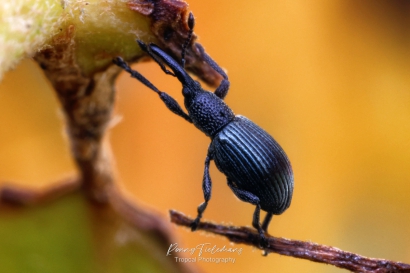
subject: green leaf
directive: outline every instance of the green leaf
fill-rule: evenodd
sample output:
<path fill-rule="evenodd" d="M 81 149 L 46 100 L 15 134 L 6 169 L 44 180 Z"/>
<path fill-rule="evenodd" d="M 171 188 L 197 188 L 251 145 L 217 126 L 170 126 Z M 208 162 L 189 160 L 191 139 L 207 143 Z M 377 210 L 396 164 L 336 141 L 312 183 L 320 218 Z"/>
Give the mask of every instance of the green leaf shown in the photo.
<path fill-rule="evenodd" d="M 32 207 L 20 207 L 0 206 L 0 268 L 1 272 L 13 273 L 17 272 L 44 273 L 101 272 L 105 273 L 122 272 L 178 272 L 182 271 L 174 261 L 165 256 L 167 248 L 156 236 L 145 231 L 140 231 L 123 220 L 108 206 L 92 205 L 83 195 L 77 193 L 62 198 L 49 204 Z"/>

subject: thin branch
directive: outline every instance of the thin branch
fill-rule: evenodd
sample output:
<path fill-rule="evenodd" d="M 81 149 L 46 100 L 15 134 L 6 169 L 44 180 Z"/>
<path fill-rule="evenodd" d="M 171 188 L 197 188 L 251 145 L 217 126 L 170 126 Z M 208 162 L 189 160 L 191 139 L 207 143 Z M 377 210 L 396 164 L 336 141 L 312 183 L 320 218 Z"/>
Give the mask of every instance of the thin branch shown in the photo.
<path fill-rule="evenodd" d="M 368 258 L 354 253 L 344 251 L 337 248 L 318 244 L 311 242 L 306 242 L 275 237 L 267 235 L 269 245 L 267 251 L 283 255 L 310 260 L 311 261 L 333 265 L 337 267 L 349 270 L 353 272 L 383 273 L 402 272 L 410 273 L 410 265 L 398 262 L 381 259 Z M 262 249 L 259 245 L 259 235 L 257 231 L 251 228 L 219 225 L 208 222 L 200 222 L 198 229 L 208 232 L 227 237 L 232 242 L 250 245 Z M 179 225 L 189 227 L 193 220 L 178 211 L 170 210 L 171 222 Z"/>
<path fill-rule="evenodd" d="M 75 177 L 71 177 L 54 183 L 49 187 L 41 190 L 37 190 L 26 188 L 10 185 L 6 185 L 0 188 L 0 203 L 12 204 L 17 205 L 34 205 L 52 201 L 80 189 L 81 183 L 79 179 Z"/>

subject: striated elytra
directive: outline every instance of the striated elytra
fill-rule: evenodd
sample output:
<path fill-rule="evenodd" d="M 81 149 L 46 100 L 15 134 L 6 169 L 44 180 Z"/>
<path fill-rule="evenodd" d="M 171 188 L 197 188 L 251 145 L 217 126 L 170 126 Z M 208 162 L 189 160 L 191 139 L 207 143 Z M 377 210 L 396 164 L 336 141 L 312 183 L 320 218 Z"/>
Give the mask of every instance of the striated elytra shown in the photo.
<path fill-rule="evenodd" d="M 158 89 L 137 71 L 131 69 L 123 59 L 118 57 L 112 61 L 121 67 L 145 85 L 158 94 L 160 98 L 169 110 L 193 124 L 200 130 L 210 137 L 211 141 L 205 161 L 205 167 L 202 186 L 205 200 L 198 208 L 198 214 L 191 226 L 192 230 L 196 229 L 211 197 L 211 179 L 209 173 L 209 166 L 212 159 L 220 171 L 226 175 L 228 186 L 240 200 L 250 203 L 256 206 L 253 216 L 252 226 L 259 231 L 261 247 L 267 248 L 267 241 L 264 235 L 267 229 L 273 214 L 278 215 L 284 212 L 290 205 L 293 192 L 293 175 L 290 163 L 284 151 L 279 145 L 267 132 L 245 117 L 233 113 L 223 100 L 229 89 L 229 83 L 227 75 L 211 57 L 206 54 L 201 45 L 195 44 L 196 48 L 208 64 L 224 78 L 213 93 L 202 89 L 201 85 L 190 77 L 184 69 L 185 61 L 184 57 L 193 32 L 194 18 L 191 12 L 188 21 L 190 30 L 187 41 L 182 45 L 182 59 L 180 64 L 164 51 L 154 44 L 145 45 L 142 41 L 137 41 L 142 50 L 148 53 L 159 65 L 165 73 L 177 77 L 183 87 L 184 104 L 189 114 L 184 112 L 179 104 L 172 97 Z M 260 223 L 260 209 L 267 212 L 264 221 Z M 164 63 L 173 71 L 166 70 Z"/>
<path fill-rule="evenodd" d="M 286 155 L 279 145 L 267 132 L 245 117 L 238 115 L 212 139 L 209 151 L 212 156 L 218 169 L 228 177 L 228 184 L 235 193 L 236 188 L 250 193 L 259 198 L 259 202 L 261 209 L 273 214 L 281 214 L 289 207 L 291 200 L 293 188 L 293 177 L 291 168 Z"/>

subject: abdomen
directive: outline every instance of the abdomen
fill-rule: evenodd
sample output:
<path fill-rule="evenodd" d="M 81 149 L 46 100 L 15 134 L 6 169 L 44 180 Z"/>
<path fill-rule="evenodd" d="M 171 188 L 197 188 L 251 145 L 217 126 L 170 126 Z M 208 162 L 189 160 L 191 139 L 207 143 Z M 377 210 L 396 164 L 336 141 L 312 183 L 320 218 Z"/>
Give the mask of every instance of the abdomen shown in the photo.
<path fill-rule="evenodd" d="M 276 214 L 280 214 L 288 208 L 290 204 L 293 192 L 293 174 L 290 163 L 284 151 L 274 139 L 264 130 L 248 119 L 242 116 L 236 116 L 234 120 L 219 132 L 213 139 L 210 147 L 213 151 L 213 158 L 218 169 L 234 182 L 235 185 L 240 189 L 248 191 L 259 197 L 261 208 L 266 211 Z"/>

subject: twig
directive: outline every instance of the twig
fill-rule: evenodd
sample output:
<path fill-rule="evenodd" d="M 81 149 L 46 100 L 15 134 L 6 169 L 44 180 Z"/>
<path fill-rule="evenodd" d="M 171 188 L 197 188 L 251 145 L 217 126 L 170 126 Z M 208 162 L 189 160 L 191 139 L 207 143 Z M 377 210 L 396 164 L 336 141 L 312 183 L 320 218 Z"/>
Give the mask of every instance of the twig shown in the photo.
<path fill-rule="evenodd" d="M 310 260 L 311 261 L 333 265 L 337 267 L 349 270 L 353 272 L 381 273 L 404 272 L 410 272 L 410 265 L 398 262 L 381 259 L 368 258 L 354 253 L 344 251 L 334 247 L 316 244 L 317 243 L 280 238 L 267 235 L 269 244 L 267 251 L 283 255 Z M 244 227 L 227 226 L 215 224 L 208 222 L 200 222 L 198 229 L 208 232 L 227 237 L 232 242 L 245 244 L 260 248 L 259 243 L 259 235 L 257 231 L 250 228 Z M 171 222 L 179 225 L 189 227 L 193 220 L 178 211 L 170 210 Z"/>
<path fill-rule="evenodd" d="M 66 179 L 52 183 L 52 186 L 41 190 L 37 190 L 14 186 L 10 185 L 6 185 L 0 188 L 0 203 L 4 203 L 18 205 L 34 205 L 55 200 L 56 199 L 80 189 L 81 183 L 79 179 L 75 177 L 70 178 Z"/>

